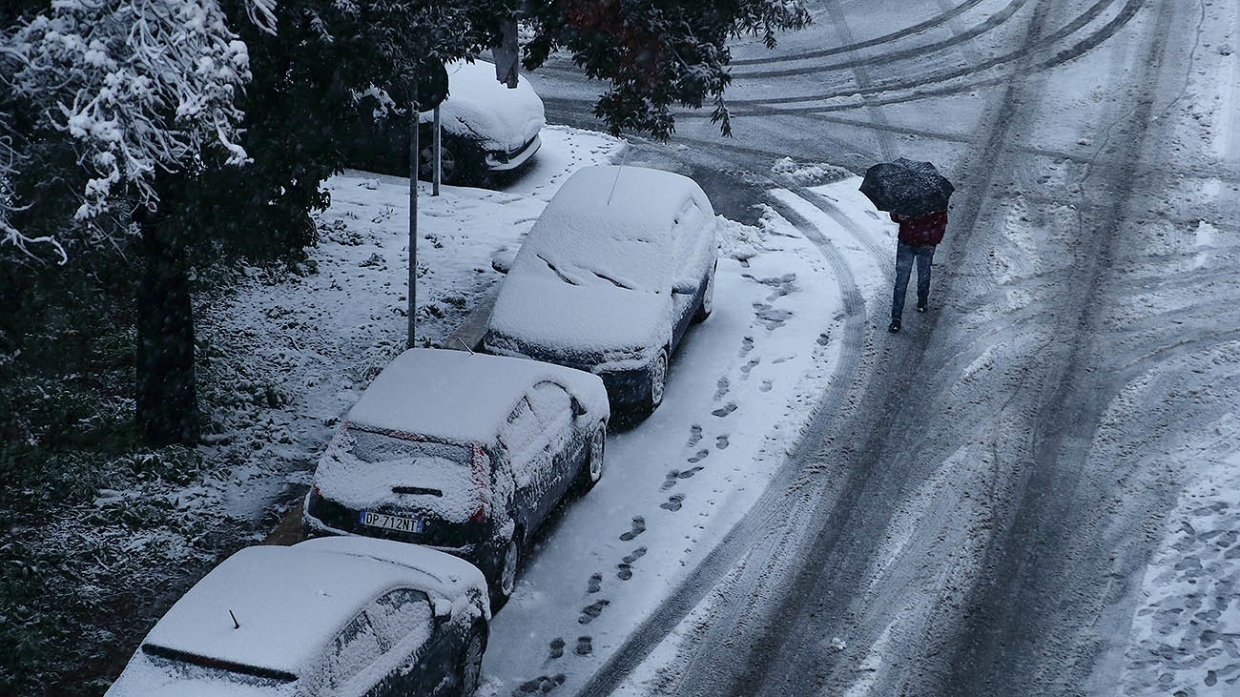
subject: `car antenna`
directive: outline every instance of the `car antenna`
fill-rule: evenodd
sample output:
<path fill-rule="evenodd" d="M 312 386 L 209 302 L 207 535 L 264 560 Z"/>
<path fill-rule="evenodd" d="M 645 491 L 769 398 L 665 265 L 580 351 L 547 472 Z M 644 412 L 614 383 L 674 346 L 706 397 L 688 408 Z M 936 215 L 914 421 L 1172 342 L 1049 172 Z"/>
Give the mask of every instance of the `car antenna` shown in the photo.
<path fill-rule="evenodd" d="M 470 346 L 459 337 L 457 337 L 457 340 L 461 345 L 470 355 L 474 355 L 474 351 L 470 347 Z"/>
<path fill-rule="evenodd" d="M 229 613 L 234 623 L 235 629 L 240 629 L 240 625 L 235 615 L 231 609 L 229 609 Z"/>
<path fill-rule="evenodd" d="M 627 160 L 627 155 L 630 149 L 627 144 L 623 152 L 622 161 L 616 171 L 616 175 L 613 181 L 613 184 L 610 191 L 606 205 L 610 205 L 620 174 L 620 172 Z"/>

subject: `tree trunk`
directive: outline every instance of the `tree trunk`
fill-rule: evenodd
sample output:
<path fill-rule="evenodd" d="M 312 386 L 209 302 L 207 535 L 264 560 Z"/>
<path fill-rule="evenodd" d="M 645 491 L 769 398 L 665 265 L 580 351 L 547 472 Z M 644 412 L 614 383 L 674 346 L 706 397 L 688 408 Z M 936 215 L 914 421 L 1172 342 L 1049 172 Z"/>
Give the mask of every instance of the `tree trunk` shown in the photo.
<path fill-rule="evenodd" d="M 144 269 L 137 295 L 138 310 L 136 355 L 136 417 L 139 427 L 150 444 L 160 446 L 177 443 L 191 445 L 197 442 L 199 431 L 194 356 L 194 326 L 185 251 L 177 235 L 165 229 L 159 214 L 140 207 L 133 217 L 141 229 Z"/>

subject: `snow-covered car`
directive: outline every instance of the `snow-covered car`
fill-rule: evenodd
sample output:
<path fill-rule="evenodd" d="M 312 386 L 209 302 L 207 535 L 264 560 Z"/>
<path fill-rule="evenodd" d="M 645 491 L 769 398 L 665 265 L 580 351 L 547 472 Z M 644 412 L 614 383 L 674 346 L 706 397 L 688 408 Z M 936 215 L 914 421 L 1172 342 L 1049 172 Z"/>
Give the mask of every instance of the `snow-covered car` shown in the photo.
<path fill-rule="evenodd" d="M 602 376 L 614 408 L 633 407 L 650 412 L 662 402 L 669 360 L 691 323 L 711 314 L 717 261 L 717 224 L 711 203 L 696 182 L 679 174 L 638 167 L 599 166 L 581 169 L 568 178 L 532 227 L 503 282 L 482 345 L 491 354 L 528 357 L 581 369 Z"/>
<path fill-rule="evenodd" d="M 202 578 L 157 622 L 105 697 L 182 697 L 186 695 L 227 695 L 239 697 L 353 697 L 389 695 L 472 695 L 478 684 L 481 663 L 488 638 L 490 614 L 485 581 L 477 567 L 452 556 L 412 545 L 364 538 L 327 538 L 286 546 L 258 546 L 241 549 Z"/>
<path fill-rule="evenodd" d="M 411 349 L 400 355 L 369 385 L 318 463 L 303 515 L 307 535 L 347 534 L 372 536 L 427 545 L 472 561 L 486 573 L 496 608 L 512 593 L 527 541 L 570 491 L 586 492 L 602 475 L 609 406 L 603 383 L 595 375 L 535 361 L 437 349 Z"/>
<path fill-rule="evenodd" d="M 493 64 L 479 60 L 472 63 L 461 61 L 448 64 L 449 96 L 440 106 L 442 131 L 441 148 L 442 181 L 447 184 L 479 183 L 498 173 L 518 170 L 528 163 L 541 146 L 540 132 L 545 123 L 544 104 L 527 80 L 521 79 L 513 90 L 498 82 Z M 351 165 L 362 169 L 400 176 L 409 176 L 409 131 L 407 118 L 396 116 L 366 123 L 361 133 L 349 149 Z M 420 154 L 419 179 L 430 180 L 433 148 L 433 111 L 420 113 L 419 123 Z"/>

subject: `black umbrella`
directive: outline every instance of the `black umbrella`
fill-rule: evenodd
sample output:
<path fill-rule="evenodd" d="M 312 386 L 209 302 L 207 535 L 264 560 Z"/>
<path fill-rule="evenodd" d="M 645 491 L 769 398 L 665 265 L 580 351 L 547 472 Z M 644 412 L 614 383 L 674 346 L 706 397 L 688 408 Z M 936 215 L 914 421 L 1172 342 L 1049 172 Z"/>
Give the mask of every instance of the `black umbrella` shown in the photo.
<path fill-rule="evenodd" d="M 869 167 L 859 190 L 870 199 L 879 210 L 915 216 L 946 209 L 954 187 L 930 162 L 921 162 L 900 158 L 892 162 L 879 164 Z"/>

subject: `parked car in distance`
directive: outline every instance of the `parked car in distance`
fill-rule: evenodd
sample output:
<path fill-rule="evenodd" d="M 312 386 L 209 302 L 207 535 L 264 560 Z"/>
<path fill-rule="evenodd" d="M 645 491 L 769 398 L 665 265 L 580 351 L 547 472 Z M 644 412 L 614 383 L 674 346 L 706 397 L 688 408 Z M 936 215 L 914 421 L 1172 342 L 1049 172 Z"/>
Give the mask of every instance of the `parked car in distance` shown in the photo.
<path fill-rule="evenodd" d="M 183 697 L 187 695 L 373 697 L 405 695 L 472 695 L 479 682 L 480 668 L 488 637 L 490 616 L 486 585 L 480 570 L 463 560 L 425 548 L 380 540 L 339 538 L 306 541 L 289 547 L 259 546 L 239 550 L 202 578 L 157 622 L 105 697 Z"/>
<path fill-rule="evenodd" d="M 485 351 L 496 355 L 523 356 L 576 368 L 602 376 L 614 409 L 635 407 L 649 413 L 662 402 L 669 360 L 693 320 L 703 320 L 711 313 L 717 260 L 717 224 L 711 203 L 698 185 L 683 175 L 640 167 L 599 166 L 581 169 L 569 177 L 531 228 L 502 285 L 482 344 Z"/>
<path fill-rule="evenodd" d="M 400 355 L 369 385 L 318 463 L 304 509 L 305 528 L 308 535 L 339 534 L 365 535 L 427 545 L 472 561 L 486 573 L 496 608 L 512 593 L 527 541 L 571 490 L 586 491 L 602 476 L 606 429 L 610 414 L 605 390 L 599 377 L 563 367 L 528 360 L 437 349 L 411 349 Z"/>
<path fill-rule="evenodd" d="M 449 96 L 440 106 L 442 131 L 442 183 L 454 185 L 484 183 L 494 175 L 520 169 L 530 161 L 541 146 L 540 132 L 545 123 L 544 104 L 525 78 L 513 90 L 497 81 L 494 64 L 478 60 L 472 63 L 461 61 L 448 64 Z M 409 176 L 409 125 L 407 116 L 396 115 L 366 120 L 347 148 L 349 165 L 360 169 L 398 176 Z M 433 111 L 419 114 L 419 179 L 430 180 L 433 149 Z M 362 105 L 379 103 L 364 97 Z"/>

